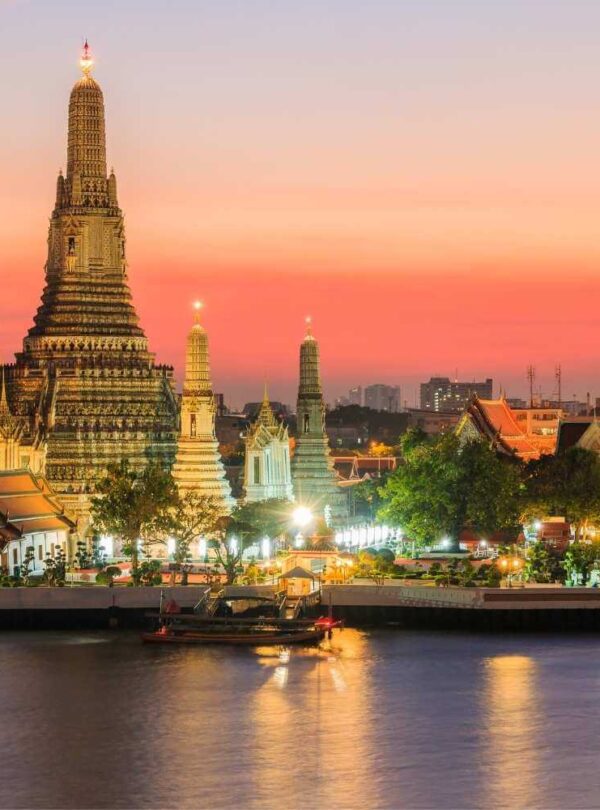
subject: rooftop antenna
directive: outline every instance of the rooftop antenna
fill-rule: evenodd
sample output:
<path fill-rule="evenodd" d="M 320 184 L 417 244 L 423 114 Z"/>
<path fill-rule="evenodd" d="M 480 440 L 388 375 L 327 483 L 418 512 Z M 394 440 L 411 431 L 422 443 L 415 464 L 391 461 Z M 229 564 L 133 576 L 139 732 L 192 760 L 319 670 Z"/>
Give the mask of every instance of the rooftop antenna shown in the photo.
<path fill-rule="evenodd" d="M 562 371 L 560 363 L 556 365 L 555 372 L 555 377 L 557 384 L 557 388 L 558 408 L 561 409 L 562 405 Z"/>
<path fill-rule="evenodd" d="M 534 366 L 530 364 L 527 368 L 527 376 L 529 383 L 529 388 L 530 400 L 529 407 L 533 409 L 534 397 L 534 385 L 536 374 Z"/>

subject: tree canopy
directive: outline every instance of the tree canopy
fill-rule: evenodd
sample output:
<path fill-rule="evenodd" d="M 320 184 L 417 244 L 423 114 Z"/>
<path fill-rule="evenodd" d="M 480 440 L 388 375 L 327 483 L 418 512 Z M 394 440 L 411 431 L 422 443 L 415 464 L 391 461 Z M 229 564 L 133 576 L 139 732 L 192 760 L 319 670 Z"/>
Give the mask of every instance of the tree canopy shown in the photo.
<path fill-rule="evenodd" d="M 502 459 L 482 440 L 473 440 L 463 443 L 453 434 L 446 434 L 430 439 L 409 431 L 402 441 L 402 463 L 389 477 L 380 494 L 384 502 L 377 515 L 388 523 L 402 527 L 407 536 L 421 544 L 439 542 L 444 537 L 448 539 L 450 547 L 457 551 L 461 531 L 467 528 L 479 533 L 490 533 L 497 530 L 517 528 L 519 512 L 519 467 L 514 461 Z"/>
<path fill-rule="evenodd" d="M 578 447 L 573 447 L 557 455 L 544 455 L 540 459 L 529 462 L 524 471 L 524 491 L 522 515 L 523 520 L 539 519 L 548 516 L 561 516 L 574 527 L 576 539 L 586 539 L 587 531 L 590 524 L 600 522 L 600 458 L 597 453 Z"/>
<path fill-rule="evenodd" d="M 172 527 L 172 511 L 178 503 L 177 489 L 171 475 L 155 462 L 151 462 L 141 470 L 134 469 L 126 459 L 109 467 L 106 474 L 97 484 L 96 490 L 98 494 L 92 499 L 91 512 L 94 528 L 101 533 L 111 535 L 122 541 L 124 553 L 132 560 L 132 574 L 135 582 L 139 561 L 138 543 L 158 539 L 163 539 Z"/>

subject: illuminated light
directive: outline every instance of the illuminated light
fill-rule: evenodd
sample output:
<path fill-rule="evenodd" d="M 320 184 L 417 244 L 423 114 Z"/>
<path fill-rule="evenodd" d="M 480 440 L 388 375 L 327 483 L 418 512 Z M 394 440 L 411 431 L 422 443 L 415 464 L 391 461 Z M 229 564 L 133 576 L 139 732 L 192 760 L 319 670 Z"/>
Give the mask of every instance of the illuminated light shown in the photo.
<path fill-rule="evenodd" d="M 175 553 L 176 547 L 176 543 L 175 538 L 169 537 L 167 539 L 167 551 L 169 555 L 173 555 Z"/>
<path fill-rule="evenodd" d="M 513 567 L 515 568 L 519 568 L 521 564 L 520 560 L 517 558 L 516 557 L 513 561 Z"/>
<path fill-rule="evenodd" d="M 279 653 L 279 660 L 283 663 L 288 663 L 290 659 L 290 650 L 287 648 L 282 648 Z"/>
<path fill-rule="evenodd" d="M 311 510 L 305 506 L 298 506 L 294 511 L 292 515 L 293 520 L 295 524 L 301 527 L 305 527 L 312 521 L 313 517 Z"/>
<path fill-rule="evenodd" d="M 101 535 L 99 545 L 102 550 L 106 556 L 110 558 L 113 557 L 114 551 L 114 540 L 112 536 L 108 535 Z"/>
<path fill-rule="evenodd" d="M 304 538 L 301 532 L 297 532 L 295 539 L 294 544 L 296 548 L 301 548 L 304 544 Z"/>
<path fill-rule="evenodd" d="M 442 547 L 447 548 L 451 547 L 450 546 L 450 538 L 446 537 L 443 537 L 441 543 Z"/>
<path fill-rule="evenodd" d="M 542 523 L 540 520 L 536 520 L 534 523 L 534 528 L 538 531 L 542 529 Z"/>
<path fill-rule="evenodd" d="M 268 537 L 264 537 L 261 542 L 261 551 L 263 558 L 267 559 L 270 558 L 271 549 L 270 546 L 271 546 L 270 541 Z"/>
<path fill-rule="evenodd" d="M 481 539 L 479 544 L 480 546 L 485 548 L 488 545 L 487 540 L 483 539 Z"/>

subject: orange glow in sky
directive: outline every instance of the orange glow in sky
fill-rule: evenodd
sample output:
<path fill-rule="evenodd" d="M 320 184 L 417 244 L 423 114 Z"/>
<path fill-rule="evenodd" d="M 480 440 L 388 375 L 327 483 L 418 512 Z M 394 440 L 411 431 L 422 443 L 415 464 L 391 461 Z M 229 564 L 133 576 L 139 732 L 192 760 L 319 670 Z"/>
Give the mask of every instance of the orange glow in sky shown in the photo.
<path fill-rule="evenodd" d="M 175 363 L 180 378 L 193 300 L 203 301 L 202 322 L 210 336 L 214 383 L 234 405 L 259 398 L 266 375 L 272 399 L 294 401 L 299 343 L 310 311 L 321 350 L 325 388 L 329 401 L 353 385 L 386 382 L 402 385 L 404 398 L 413 406 L 418 383 L 433 374 L 479 379 L 490 376 L 512 396 L 526 393 L 525 366 L 534 363 L 544 395 L 552 396 L 554 364 L 563 364 L 563 397 L 598 395 L 597 314 L 600 286 L 599 57 L 594 36 L 600 25 L 600 6 L 582 2 L 565 3 L 513 2 L 376 2 L 284 3 L 124 2 L 100 9 L 66 0 L 54 3 L 0 2 L 0 82 L 6 119 L 0 156 L 0 263 L 3 283 L 1 333 L 3 361 L 10 360 L 31 323 L 43 285 L 47 221 L 53 205 L 56 175 L 65 162 L 67 105 L 83 36 L 89 37 L 106 103 L 109 168 L 114 165 L 127 230 L 130 279 L 138 312 L 159 361 Z"/>

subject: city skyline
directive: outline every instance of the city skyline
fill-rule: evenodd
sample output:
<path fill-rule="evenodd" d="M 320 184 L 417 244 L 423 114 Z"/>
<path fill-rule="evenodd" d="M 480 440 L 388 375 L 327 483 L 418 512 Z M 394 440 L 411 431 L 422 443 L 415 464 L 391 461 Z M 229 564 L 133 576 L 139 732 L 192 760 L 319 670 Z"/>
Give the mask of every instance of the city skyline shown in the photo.
<path fill-rule="evenodd" d="M 265 377 L 273 398 L 293 403 L 304 315 L 311 313 L 321 346 L 324 388 L 330 403 L 360 379 L 402 386 L 402 398 L 413 404 L 417 385 L 432 374 L 460 372 L 461 379 L 492 377 L 513 396 L 527 394 L 526 365 L 534 363 L 545 393 L 552 391 L 554 364 L 563 364 L 565 397 L 597 395 L 597 357 L 584 351 L 596 327 L 595 301 L 600 291 L 595 209 L 600 203 L 600 174 L 591 160 L 599 124 L 591 111 L 597 91 L 588 62 L 600 11 L 585 4 L 547 4 L 541 20 L 533 2 L 447 5 L 430 1 L 420 4 L 344 4 L 332 2 L 323 14 L 332 23 L 313 30 L 318 8 L 276 10 L 266 3 L 228 4 L 222 12 L 207 4 L 128 3 L 119 5 L 118 25 L 75 3 L 0 3 L 2 60 L 5 75 L 20 76 L 4 88 L 5 104 L 17 126 L 7 127 L 0 201 L 0 244 L 5 280 L 5 316 L 1 328 L 4 361 L 11 360 L 38 304 L 46 248 L 43 234 L 54 192 L 55 170 L 64 165 L 64 100 L 75 76 L 81 40 L 89 36 L 107 99 L 109 164 L 115 165 L 127 221 L 131 286 L 152 350 L 182 377 L 184 339 L 194 298 L 205 300 L 205 322 L 211 338 L 215 384 L 235 404 L 259 398 Z M 500 51 L 494 23 L 511 29 L 513 51 Z M 525 49 L 526 34 L 536 32 L 536 53 Z M 300 57 L 308 52 L 314 64 L 309 68 Z M 559 93 L 561 115 L 553 104 Z"/>

